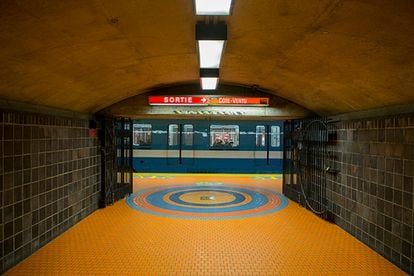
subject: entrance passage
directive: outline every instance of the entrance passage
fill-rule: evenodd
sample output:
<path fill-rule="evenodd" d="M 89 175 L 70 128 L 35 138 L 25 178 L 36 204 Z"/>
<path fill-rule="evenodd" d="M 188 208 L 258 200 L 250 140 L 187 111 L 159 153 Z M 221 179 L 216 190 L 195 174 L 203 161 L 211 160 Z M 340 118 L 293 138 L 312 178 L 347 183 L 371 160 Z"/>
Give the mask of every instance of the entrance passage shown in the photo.
<path fill-rule="evenodd" d="M 218 217 L 214 219 L 168 217 L 141 211 L 131 208 L 124 199 L 109 207 L 93 213 L 78 224 L 10 270 L 6 275 L 183 275 L 405 275 L 402 271 L 340 228 L 321 219 L 295 202 L 289 202 L 286 207 L 278 211 L 251 217 L 244 217 L 225 219 Z M 170 205 L 185 206 L 192 208 L 216 208 L 211 206 L 202 206 L 194 207 L 195 204 L 211 204 L 212 196 L 217 199 L 217 204 L 227 204 L 246 190 L 263 194 L 263 189 L 275 193 L 280 192 L 282 183 L 281 175 L 189 174 L 134 174 L 136 192 L 149 192 L 148 198 L 157 190 L 164 192 L 169 189 L 179 188 L 164 197 L 164 201 L 171 200 Z M 190 190 L 186 193 L 181 187 L 186 184 L 203 187 L 223 187 L 223 189 L 207 195 L 201 191 Z M 228 190 L 238 184 L 238 190 Z M 150 204 L 155 203 L 158 199 L 152 198 Z M 249 187 L 258 187 L 257 191 Z"/>
<path fill-rule="evenodd" d="M 146 120 L 133 120 L 133 168 L 135 172 L 186 172 L 209 173 L 282 173 L 283 153 L 282 121 L 237 121 L 195 120 Z"/>

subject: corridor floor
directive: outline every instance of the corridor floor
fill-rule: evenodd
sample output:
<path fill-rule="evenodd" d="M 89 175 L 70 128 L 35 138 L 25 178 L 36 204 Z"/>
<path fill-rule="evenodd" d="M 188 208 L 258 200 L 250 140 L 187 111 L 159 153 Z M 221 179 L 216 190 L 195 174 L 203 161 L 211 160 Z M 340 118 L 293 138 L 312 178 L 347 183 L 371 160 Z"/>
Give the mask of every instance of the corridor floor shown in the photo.
<path fill-rule="evenodd" d="M 281 193 L 281 175 L 237 175 L 141 174 L 134 176 L 134 195 L 127 200 L 122 200 L 107 208 L 98 210 L 6 273 L 6 275 L 405 275 L 402 271 L 337 226 L 324 221 L 293 202 L 287 200 L 277 192 Z M 243 211 L 237 207 L 244 205 L 252 207 Z"/>

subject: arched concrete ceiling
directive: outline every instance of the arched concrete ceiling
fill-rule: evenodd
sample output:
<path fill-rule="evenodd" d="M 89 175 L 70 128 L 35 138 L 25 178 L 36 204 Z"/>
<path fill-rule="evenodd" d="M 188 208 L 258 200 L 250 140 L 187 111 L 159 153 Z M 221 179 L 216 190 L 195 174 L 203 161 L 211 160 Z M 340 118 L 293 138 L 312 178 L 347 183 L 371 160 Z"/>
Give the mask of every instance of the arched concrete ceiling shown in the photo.
<path fill-rule="evenodd" d="M 194 33 L 195 22 L 206 18 L 194 16 L 192 0 L 77 0 L 69 1 L 49 0 L 1 0 L 0 5 L 0 98 L 55 107 L 82 112 L 93 113 L 124 99 L 166 85 L 198 82 L 198 64 Z M 414 104 L 414 0 L 321 0 L 317 1 L 301 0 L 234 0 L 232 15 L 228 17 L 228 38 L 221 68 L 221 83 L 248 85 L 256 85 L 320 114 L 334 114 L 402 104 Z"/>

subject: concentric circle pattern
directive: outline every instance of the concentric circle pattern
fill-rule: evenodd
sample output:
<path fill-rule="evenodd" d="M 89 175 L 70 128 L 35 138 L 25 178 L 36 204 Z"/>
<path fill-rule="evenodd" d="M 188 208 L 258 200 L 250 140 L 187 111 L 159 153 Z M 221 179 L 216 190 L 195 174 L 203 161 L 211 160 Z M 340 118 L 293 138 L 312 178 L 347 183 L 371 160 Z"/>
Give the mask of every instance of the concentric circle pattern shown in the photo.
<path fill-rule="evenodd" d="M 186 185 L 167 185 L 146 189 L 133 194 L 127 198 L 127 203 L 133 208 L 143 212 L 158 215 L 179 218 L 206 219 L 219 219 L 242 218 L 267 214 L 283 209 L 288 203 L 287 199 L 278 193 L 270 190 L 260 188 L 241 185 L 225 185 L 190 184 Z"/>

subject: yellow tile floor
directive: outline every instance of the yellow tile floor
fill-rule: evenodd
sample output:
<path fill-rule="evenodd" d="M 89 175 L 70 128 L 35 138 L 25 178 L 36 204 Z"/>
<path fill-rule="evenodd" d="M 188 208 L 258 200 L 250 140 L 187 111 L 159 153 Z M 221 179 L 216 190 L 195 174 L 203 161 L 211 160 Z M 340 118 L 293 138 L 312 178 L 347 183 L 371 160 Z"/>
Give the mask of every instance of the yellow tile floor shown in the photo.
<path fill-rule="evenodd" d="M 163 217 L 143 213 L 130 207 L 122 200 L 104 209 L 98 210 L 6 273 L 6 275 L 405 275 L 402 271 L 353 237 L 334 225 L 324 221 L 290 200 L 287 207 L 277 212 L 266 215 L 239 219 L 217 220 L 199 220 Z M 170 175 L 163 179 L 141 175 L 136 178 L 135 190 L 167 184 L 180 183 L 195 181 L 216 181 L 263 187 L 278 191 L 282 190 L 280 180 L 270 178 L 254 179 L 249 175 Z"/>

